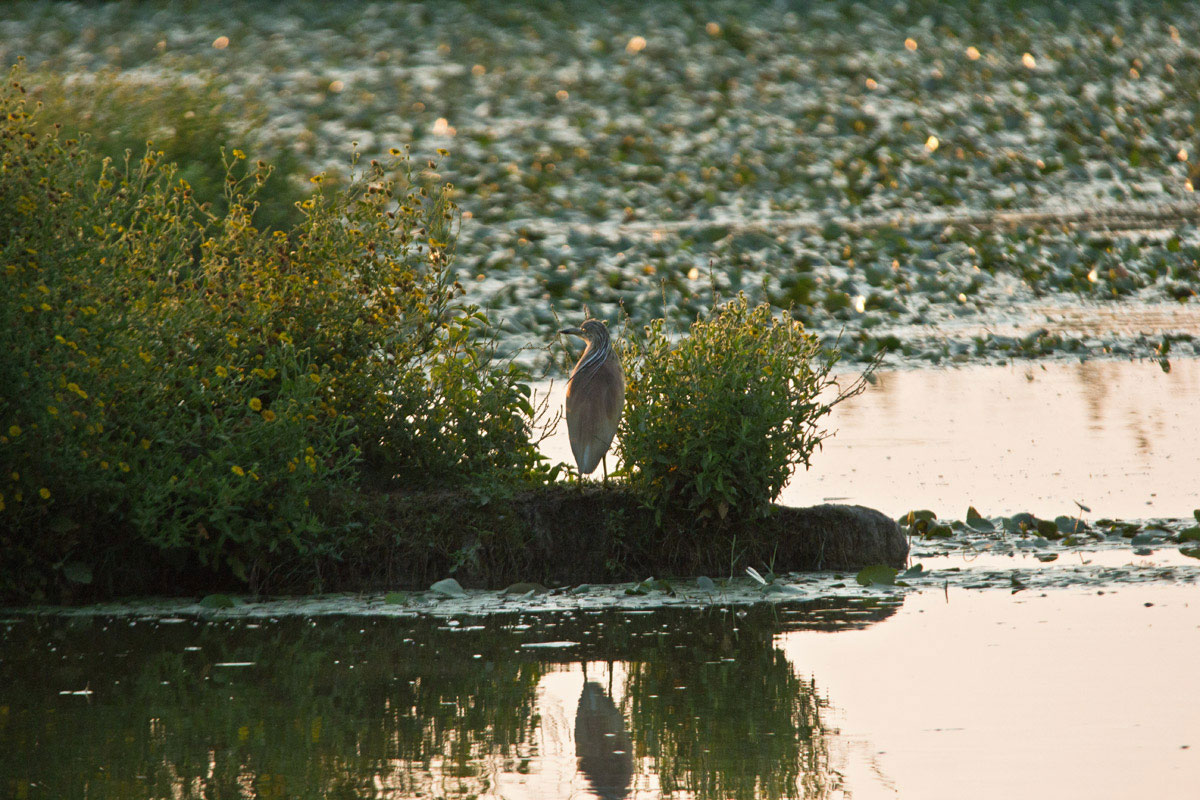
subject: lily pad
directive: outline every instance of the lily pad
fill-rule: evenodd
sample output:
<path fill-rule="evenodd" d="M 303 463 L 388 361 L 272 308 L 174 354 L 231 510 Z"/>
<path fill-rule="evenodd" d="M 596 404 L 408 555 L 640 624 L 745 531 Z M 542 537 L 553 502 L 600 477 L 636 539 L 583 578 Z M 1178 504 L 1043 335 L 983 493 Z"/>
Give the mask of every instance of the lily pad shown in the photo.
<path fill-rule="evenodd" d="M 1038 521 L 1036 517 L 1026 512 L 1022 512 L 1003 519 L 1003 527 L 1007 532 L 1016 533 L 1021 533 L 1036 527 Z"/>
<path fill-rule="evenodd" d="M 466 592 L 456 579 L 452 578 L 446 578 L 431 585 L 430 590 L 438 594 L 448 597 L 458 598 L 466 596 Z"/>
<path fill-rule="evenodd" d="M 1183 555 L 1191 558 L 1200 559 L 1200 547 L 1185 547 L 1180 549 L 1180 553 Z"/>
<path fill-rule="evenodd" d="M 856 576 L 856 580 L 861 586 L 880 585 L 895 585 L 898 569 L 884 565 L 873 565 L 863 568 Z"/>
<path fill-rule="evenodd" d="M 995 530 L 995 525 L 989 520 L 980 515 L 974 506 L 969 506 L 966 515 L 966 524 L 977 531 L 986 532 L 990 532 Z"/>
<path fill-rule="evenodd" d="M 1036 525 L 1037 531 L 1039 535 L 1051 540 L 1061 539 L 1062 536 L 1056 523 L 1051 520 L 1038 520 Z"/>
<path fill-rule="evenodd" d="M 408 601 L 408 597 L 406 593 L 400 592 L 390 592 L 384 596 L 383 601 L 385 604 L 396 605 L 406 605 Z"/>
<path fill-rule="evenodd" d="M 706 576 L 700 576 L 696 582 L 697 588 L 703 591 L 710 592 L 710 593 L 716 591 L 716 587 L 714 582 Z"/>
<path fill-rule="evenodd" d="M 1087 523 L 1080 518 L 1063 515 L 1055 518 L 1054 522 L 1060 531 L 1067 533 L 1079 533 L 1089 530 Z"/>
<path fill-rule="evenodd" d="M 233 598 L 224 594 L 210 594 L 201 599 L 200 604 L 203 607 L 213 609 L 222 609 L 231 608 L 236 605 Z"/>
<path fill-rule="evenodd" d="M 517 582 L 505 588 L 503 593 L 507 595 L 522 595 L 530 593 L 541 594 L 548 591 L 547 587 L 538 583 L 528 582 Z"/>

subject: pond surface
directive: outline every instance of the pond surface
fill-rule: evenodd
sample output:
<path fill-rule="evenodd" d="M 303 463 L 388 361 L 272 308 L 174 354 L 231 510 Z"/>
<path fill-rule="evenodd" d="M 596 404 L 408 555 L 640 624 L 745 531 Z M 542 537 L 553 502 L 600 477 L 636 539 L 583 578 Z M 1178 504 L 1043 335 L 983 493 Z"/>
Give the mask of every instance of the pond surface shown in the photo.
<path fill-rule="evenodd" d="M 0 623 L 0 796 L 41 798 L 258 797 L 486 798 L 1083 797 L 1192 797 L 1200 779 L 1200 696 L 1194 690 L 1195 665 L 1200 659 L 1200 596 L 1194 583 L 1150 583 L 1024 592 L 966 590 L 952 583 L 902 593 L 893 589 L 810 601 L 649 609 L 572 609 L 546 613 L 378 615 L 361 603 L 357 614 L 232 617 L 220 613 L 176 614 L 168 604 L 115 615 L 12 615 Z"/>
<path fill-rule="evenodd" d="M 1166 373 L 1157 361 L 1052 362 L 883 372 L 865 393 L 837 407 L 826 423 L 835 433 L 814 456 L 812 469 L 795 475 L 779 499 L 784 504 L 802 506 L 826 502 L 859 503 L 897 517 L 914 508 L 932 508 L 940 517 L 961 519 L 972 504 L 986 517 L 1028 511 L 1041 516 L 1077 515 L 1076 500 L 1091 509 L 1090 518 L 1189 518 L 1200 503 L 1196 488 L 1200 475 L 1200 361 L 1177 358 Z M 564 424 L 543 448 L 552 459 L 572 462 Z M 558 381 L 551 396 L 550 408 L 561 408 L 565 382 Z"/>

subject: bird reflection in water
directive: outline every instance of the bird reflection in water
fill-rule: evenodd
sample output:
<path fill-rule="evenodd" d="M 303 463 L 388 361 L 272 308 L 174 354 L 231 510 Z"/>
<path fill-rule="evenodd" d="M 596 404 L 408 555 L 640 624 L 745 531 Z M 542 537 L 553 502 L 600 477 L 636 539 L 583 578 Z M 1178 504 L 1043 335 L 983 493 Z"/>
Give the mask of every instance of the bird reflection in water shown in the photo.
<path fill-rule="evenodd" d="M 578 705 L 575 722 L 575 742 L 579 773 L 584 777 L 595 796 L 604 800 L 618 800 L 627 797 L 632 780 L 633 764 L 630 736 L 626 728 L 624 717 L 602 685 L 585 677 L 585 681 Z"/>

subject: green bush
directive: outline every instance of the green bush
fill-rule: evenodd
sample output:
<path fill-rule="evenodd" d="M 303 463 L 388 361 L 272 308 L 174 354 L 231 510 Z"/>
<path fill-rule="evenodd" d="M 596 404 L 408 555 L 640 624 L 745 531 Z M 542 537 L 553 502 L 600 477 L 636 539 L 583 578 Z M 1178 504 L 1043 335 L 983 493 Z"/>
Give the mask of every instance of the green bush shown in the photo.
<path fill-rule="evenodd" d="M 354 165 L 356 177 L 343 189 L 327 191 L 317 175 L 312 194 L 299 204 L 300 222 L 288 231 L 261 232 L 252 225 L 256 193 L 270 176 L 267 164 L 250 165 L 239 149 L 225 159 L 223 216 L 198 204 L 192 187 L 158 150 L 119 165 L 97 156 L 87 143 L 49 133 L 15 78 L 0 94 L 0 330 L 0 592 L 30 598 L 61 578 L 87 582 L 91 573 L 146 547 L 184 564 L 210 565 L 251 581 L 309 558 L 343 553 L 363 522 L 352 499 L 364 480 L 416 485 L 440 479 L 503 480 L 544 477 L 542 462 L 528 436 L 532 412 L 524 371 L 493 360 L 486 316 L 460 301 L 461 290 L 449 279 L 455 209 L 442 188 L 419 186 L 399 150 L 389 164 Z"/>
<path fill-rule="evenodd" d="M 259 228 L 286 229 L 301 220 L 295 204 L 308 194 L 298 186 L 305 182 L 298 159 L 289 151 L 255 139 L 250 132 L 260 128 L 265 120 L 263 113 L 246 103 L 235 103 L 218 78 L 193 72 L 187 80 L 177 75 L 169 79 L 137 80 L 114 70 L 105 70 L 69 79 L 53 72 L 38 72 L 22 78 L 32 98 L 43 105 L 38 117 L 46 130 L 56 123 L 65 138 L 88 137 L 90 151 L 121 165 L 127 153 L 141 155 L 151 141 L 164 160 L 176 166 L 178 178 L 188 181 L 197 202 L 209 205 L 213 213 L 221 217 L 229 210 L 224 190 L 226 172 L 221 149 L 239 149 L 272 164 L 272 172 L 257 191 L 254 224 Z"/>
<path fill-rule="evenodd" d="M 687 335 L 672 341 L 661 319 L 625 341 L 622 355 L 627 378 L 627 402 L 620 432 L 620 454 L 633 483 L 660 516 L 702 520 L 722 520 L 732 511 L 742 518 L 764 514 L 797 465 L 809 466 L 811 454 L 828 434 L 819 425 L 838 401 L 862 390 L 861 379 L 847 390 L 830 397 L 838 351 L 823 353 L 816 337 L 806 333 L 800 323 L 785 316 L 774 316 L 768 304 L 751 307 L 743 294 L 716 308 L 708 318 L 695 321 Z"/>

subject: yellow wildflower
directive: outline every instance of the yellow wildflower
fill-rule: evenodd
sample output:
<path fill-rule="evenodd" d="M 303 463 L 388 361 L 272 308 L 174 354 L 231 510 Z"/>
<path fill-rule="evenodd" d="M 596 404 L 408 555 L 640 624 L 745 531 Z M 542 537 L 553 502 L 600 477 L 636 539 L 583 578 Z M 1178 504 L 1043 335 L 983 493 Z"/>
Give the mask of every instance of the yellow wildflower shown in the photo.
<path fill-rule="evenodd" d="M 249 406 L 253 411 L 257 412 L 262 409 L 262 404 L 259 398 L 256 397 L 249 400 Z"/>
<path fill-rule="evenodd" d="M 39 495 L 40 495 L 42 499 L 47 500 L 50 498 L 51 494 L 50 490 L 46 487 L 42 487 L 39 491 Z"/>
<path fill-rule="evenodd" d="M 22 433 L 22 429 L 17 425 L 13 424 L 9 429 L 9 435 L 14 438 L 18 437 Z"/>
<path fill-rule="evenodd" d="M 221 378 L 226 378 L 228 375 L 228 370 L 224 366 L 218 365 L 214 370 L 217 376 Z"/>
<path fill-rule="evenodd" d="M 231 471 L 236 475 L 240 477 L 245 475 L 243 468 L 237 465 L 231 466 Z"/>
<path fill-rule="evenodd" d="M 275 420 L 276 416 L 272 410 L 268 409 L 262 412 L 262 416 L 263 420 L 267 422 L 271 422 Z"/>

